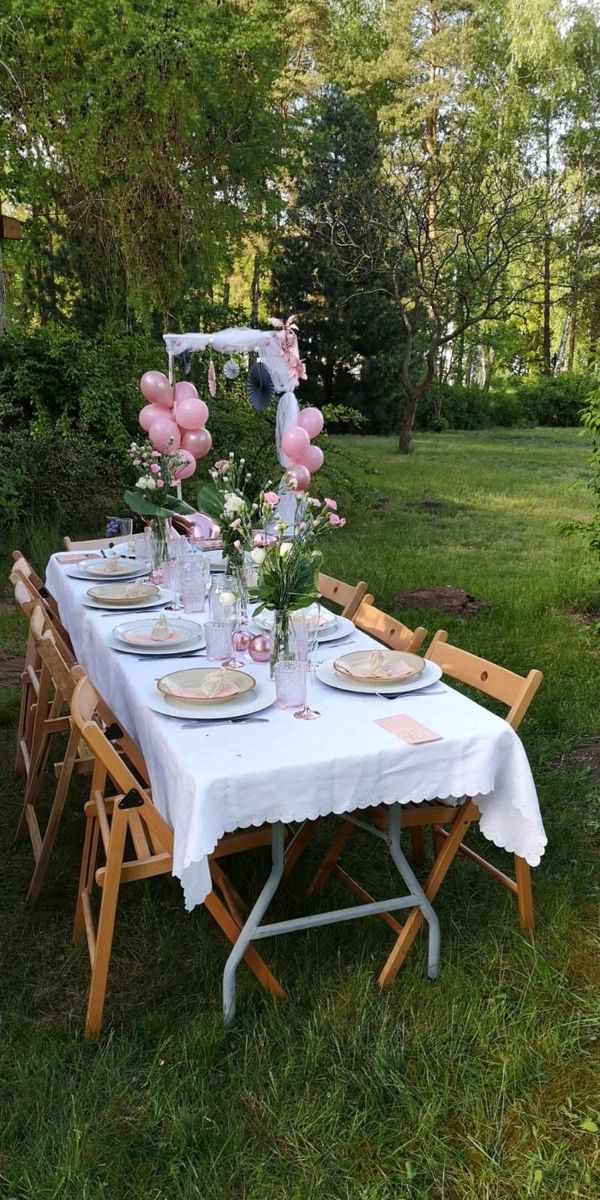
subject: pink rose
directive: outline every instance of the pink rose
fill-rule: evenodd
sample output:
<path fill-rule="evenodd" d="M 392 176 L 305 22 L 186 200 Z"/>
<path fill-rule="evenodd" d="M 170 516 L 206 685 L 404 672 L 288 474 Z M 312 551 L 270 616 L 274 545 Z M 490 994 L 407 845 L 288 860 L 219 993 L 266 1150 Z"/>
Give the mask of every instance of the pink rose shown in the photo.
<path fill-rule="evenodd" d="M 161 456 L 159 451 L 155 450 L 154 449 L 151 453 L 153 458 L 158 458 Z"/>
<path fill-rule="evenodd" d="M 337 527 L 345 525 L 346 521 L 338 516 L 335 512 L 331 512 L 329 516 L 329 524 L 333 526 Z"/>
<path fill-rule="evenodd" d="M 273 491 L 269 491 L 264 494 L 264 501 L 269 507 L 274 508 L 279 502 L 279 498 L 278 494 Z"/>
<path fill-rule="evenodd" d="M 337 502 L 330 498 L 324 498 L 324 503 L 327 508 L 333 511 L 337 511 Z"/>
<path fill-rule="evenodd" d="M 164 481 L 161 479 L 157 479 L 156 484 L 157 488 L 163 488 L 164 486 Z"/>
<path fill-rule="evenodd" d="M 159 464 L 156 463 L 152 463 L 150 467 L 150 471 L 154 474 L 158 474 L 160 472 L 160 468 Z"/>

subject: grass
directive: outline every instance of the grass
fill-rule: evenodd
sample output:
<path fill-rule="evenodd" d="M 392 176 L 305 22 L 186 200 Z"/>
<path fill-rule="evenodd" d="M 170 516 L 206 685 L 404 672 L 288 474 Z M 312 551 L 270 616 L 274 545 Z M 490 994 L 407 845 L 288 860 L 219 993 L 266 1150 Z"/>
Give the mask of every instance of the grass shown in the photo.
<path fill-rule="evenodd" d="M 598 950 L 595 938 L 599 788 L 587 772 L 568 768 L 568 750 L 578 740 L 599 734 L 598 637 L 572 614 L 598 600 L 597 572 L 574 544 L 557 536 L 556 524 L 590 510 L 585 484 L 587 448 L 572 429 L 418 436 L 412 457 L 400 460 L 387 439 L 336 439 L 335 447 L 365 483 L 365 495 L 348 508 L 348 529 L 331 543 L 327 565 L 332 572 L 367 580 L 379 603 L 391 610 L 395 591 L 445 583 L 464 588 L 492 606 L 468 622 L 448 622 L 429 612 L 404 612 L 406 620 L 446 626 L 459 643 L 523 671 L 537 665 L 547 677 L 522 732 L 537 780 L 550 847 L 534 877 L 537 926 L 531 937 L 520 933 L 511 897 L 465 860 L 455 865 L 438 900 L 443 936 L 443 972 L 435 987 L 426 982 L 422 939 L 390 992 L 378 994 L 373 981 L 390 945 L 389 931 L 378 921 L 358 922 L 266 944 L 265 954 L 290 991 L 290 1003 L 279 1007 L 241 971 L 238 1018 L 228 1033 L 221 1024 L 219 986 L 225 943 L 203 910 L 185 915 L 176 881 L 164 879 L 126 890 L 120 912 L 104 1036 L 96 1047 L 82 1040 L 87 969 L 84 950 L 70 946 L 69 935 L 81 829 L 77 805 L 71 806 L 46 889 L 33 913 L 21 903 L 31 865 L 27 846 L 11 844 L 22 787 L 10 778 L 18 692 L 0 693 L 1 820 L 2 1034 L 0 1045 L 0 1198 L 19 1200 L 281 1200 L 516 1200 L 525 1197 L 590 1200 L 598 1194 Z M 382 895 L 388 885 L 386 861 L 357 835 L 350 854 L 363 877 Z M 317 845 L 274 905 L 278 914 L 300 911 Z M 251 896 L 267 866 L 261 855 L 237 863 L 236 882 Z M 0 614 L 0 648 L 23 645 L 21 622 L 8 608 Z M 41 566 L 50 547 L 39 532 L 31 552 Z M 440 514 L 418 507 L 432 498 L 449 506 Z"/>

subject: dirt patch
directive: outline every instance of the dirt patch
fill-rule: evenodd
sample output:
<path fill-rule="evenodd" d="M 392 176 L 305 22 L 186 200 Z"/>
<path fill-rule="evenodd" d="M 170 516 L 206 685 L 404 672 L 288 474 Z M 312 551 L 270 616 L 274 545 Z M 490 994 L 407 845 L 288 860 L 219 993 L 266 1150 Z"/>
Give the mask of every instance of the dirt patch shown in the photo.
<path fill-rule="evenodd" d="M 576 744 L 554 764 L 561 769 L 574 771 L 588 768 L 594 780 L 600 781 L 600 736 Z"/>
<path fill-rule="evenodd" d="M 450 502 L 433 499 L 424 499 L 426 500 L 411 502 L 408 506 L 411 510 L 442 516 L 454 516 L 464 511 L 464 507 L 460 505 Z"/>
<path fill-rule="evenodd" d="M 401 611 L 405 609 L 434 609 L 445 614 L 461 618 L 468 618 L 490 608 L 489 603 L 479 599 L 465 591 L 447 586 L 441 586 L 420 589 L 409 592 L 400 592 L 394 596 L 394 605 Z"/>
<path fill-rule="evenodd" d="M 600 624 L 600 608 L 595 605 L 583 610 L 571 609 L 566 612 L 567 619 L 577 625 L 584 625 L 592 627 Z"/>
<path fill-rule="evenodd" d="M 20 681 L 20 676 L 23 668 L 22 663 L 22 657 L 6 650 L 0 650 L 0 687 L 11 687 L 17 685 Z"/>

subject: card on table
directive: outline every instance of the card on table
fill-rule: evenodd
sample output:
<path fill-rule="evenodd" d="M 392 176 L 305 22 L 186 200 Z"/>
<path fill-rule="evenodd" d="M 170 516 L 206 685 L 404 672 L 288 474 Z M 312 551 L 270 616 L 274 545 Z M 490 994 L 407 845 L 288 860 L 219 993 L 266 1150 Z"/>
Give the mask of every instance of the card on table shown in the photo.
<path fill-rule="evenodd" d="M 428 729 L 412 718 L 404 714 L 400 714 L 386 718 L 377 719 L 375 723 L 406 742 L 412 745 L 435 741 L 442 740 L 442 735 Z"/>

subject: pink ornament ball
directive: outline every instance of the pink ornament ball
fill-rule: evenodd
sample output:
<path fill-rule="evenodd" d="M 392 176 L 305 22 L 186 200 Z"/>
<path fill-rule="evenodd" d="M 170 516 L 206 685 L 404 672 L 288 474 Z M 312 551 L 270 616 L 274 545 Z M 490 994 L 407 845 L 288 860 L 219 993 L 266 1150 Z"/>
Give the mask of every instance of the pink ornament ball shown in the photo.
<path fill-rule="evenodd" d="M 302 463 L 294 463 L 290 470 L 290 474 L 293 478 L 295 482 L 295 490 L 300 492 L 305 491 L 309 488 L 311 480 L 311 475 L 308 469 Z"/>
<path fill-rule="evenodd" d="M 177 423 L 182 430 L 198 430 L 203 427 L 208 419 L 209 413 L 208 407 L 201 399 L 190 397 L 177 402 L 177 407 L 175 411 L 175 415 Z"/>
<path fill-rule="evenodd" d="M 309 434 L 301 427 L 296 426 L 287 430 L 283 435 L 281 441 L 281 445 L 284 452 L 294 463 L 298 463 L 302 462 L 310 444 Z"/>
<path fill-rule="evenodd" d="M 138 418 L 141 428 L 148 434 L 150 426 L 155 419 L 165 417 L 166 413 L 164 408 L 156 404 L 147 404 L 140 410 Z"/>
<path fill-rule="evenodd" d="M 175 422 L 166 416 L 157 418 L 152 422 L 148 431 L 150 439 L 155 449 L 162 453 L 170 452 L 173 453 L 179 449 L 181 442 L 180 432 Z"/>
<path fill-rule="evenodd" d="M 165 408 L 171 408 L 173 403 L 173 388 L 168 379 L 162 372 L 156 371 L 148 371 L 141 377 L 139 385 L 142 393 L 147 401 L 157 404 Z"/>
<path fill-rule="evenodd" d="M 312 439 L 318 436 L 322 431 L 324 424 L 324 419 L 322 413 L 317 409 L 313 407 L 308 407 L 300 411 L 298 419 L 298 424 L 308 435 Z"/>
<path fill-rule="evenodd" d="M 174 477 L 178 480 L 184 480 L 189 478 L 195 473 L 196 467 L 196 458 L 190 453 L 184 449 L 178 451 L 178 457 L 183 460 L 180 466 L 174 471 Z"/>
<path fill-rule="evenodd" d="M 206 456 L 212 448 L 212 438 L 210 433 L 205 429 L 184 432 L 181 443 L 182 448 L 190 452 L 197 461 Z"/>
<path fill-rule="evenodd" d="M 244 653 L 248 651 L 252 639 L 252 635 L 242 630 L 235 634 L 233 641 L 234 648 L 236 652 Z"/>
<path fill-rule="evenodd" d="M 268 662 L 271 654 L 271 642 L 268 634 L 259 634 L 252 638 L 249 644 L 248 651 L 253 661 L 258 662 Z"/>
<path fill-rule="evenodd" d="M 188 381 L 180 381 L 175 386 L 175 400 L 178 404 L 187 399 L 194 399 L 198 398 L 198 393 L 194 384 Z"/>
<path fill-rule="evenodd" d="M 302 465 L 306 467 L 312 473 L 317 471 L 322 467 L 324 460 L 323 451 L 317 445 L 310 445 L 302 459 Z"/>

